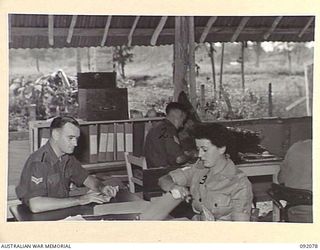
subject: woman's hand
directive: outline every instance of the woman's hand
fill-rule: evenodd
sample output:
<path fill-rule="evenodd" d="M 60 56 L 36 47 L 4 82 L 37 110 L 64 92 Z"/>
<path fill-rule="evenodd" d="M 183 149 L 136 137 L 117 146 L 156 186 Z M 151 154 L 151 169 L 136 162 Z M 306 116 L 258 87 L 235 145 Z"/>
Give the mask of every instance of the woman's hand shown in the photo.
<path fill-rule="evenodd" d="M 175 185 L 170 191 L 171 195 L 172 193 L 173 198 L 178 199 L 182 199 L 188 201 L 186 202 L 190 202 L 191 198 L 190 192 L 189 191 L 186 187 L 177 185 Z"/>

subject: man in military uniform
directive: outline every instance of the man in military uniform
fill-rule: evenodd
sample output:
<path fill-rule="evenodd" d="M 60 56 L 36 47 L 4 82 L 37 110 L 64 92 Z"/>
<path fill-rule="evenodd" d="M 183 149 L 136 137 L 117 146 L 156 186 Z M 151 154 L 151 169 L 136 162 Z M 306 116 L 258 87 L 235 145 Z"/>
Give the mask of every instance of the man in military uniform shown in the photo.
<path fill-rule="evenodd" d="M 22 202 L 29 206 L 30 210 L 35 213 L 40 212 L 88 204 L 92 202 L 101 203 L 109 201 L 111 197 L 115 196 L 118 188 L 110 186 L 106 186 L 94 177 L 89 175 L 87 171 L 82 167 L 80 163 L 72 154 L 77 145 L 77 141 L 80 135 L 79 123 L 74 118 L 65 116 L 66 117 L 58 117 L 53 120 L 50 127 L 50 138 L 48 143 L 30 155 L 25 165 L 21 175 L 20 182 L 16 189 L 17 196 Z M 84 185 L 90 189 L 88 193 L 84 195 L 76 197 L 69 197 L 69 189 L 71 182 L 79 186 Z"/>
<path fill-rule="evenodd" d="M 283 184 L 288 187 L 299 189 L 303 189 L 312 191 L 312 138 L 304 141 L 299 141 L 295 143 L 291 146 L 287 152 L 284 160 L 281 165 L 280 172 L 278 177 L 279 183 Z M 289 208 L 288 213 L 288 218 L 290 222 L 305 223 L 313 223 L 313 215 L 312 206 L 306 205 L 300 205 Z"/>
<path fill-rule="evenodd" d="M 184 152 L 179 140 L 178 135 L 178 130 L 183 127 L 185 121 L 187 117 L 187 112 L 185 108 L 182 104 L 176 102 L 172 102 L 167 105 L 166 110 L 166 118 L 150 129 L 146 137 L 145 146 L 145 155 L 147 163 L 148 168 L 166 167 L 173 166 L 186 163 L 192 156 L 192 153 Z"/>

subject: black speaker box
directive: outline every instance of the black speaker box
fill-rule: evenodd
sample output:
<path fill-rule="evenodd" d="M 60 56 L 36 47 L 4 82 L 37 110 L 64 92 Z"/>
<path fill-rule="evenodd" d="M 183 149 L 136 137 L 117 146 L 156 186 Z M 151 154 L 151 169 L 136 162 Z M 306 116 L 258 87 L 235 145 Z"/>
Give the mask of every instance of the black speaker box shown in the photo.
<path fill-rule="evenodd" d="M 86 73 L 79 73 L 77 74 L 78 86 L 79 89 L 93 89 L 112 88 L 116 88 L 116 72 L 88 72 Z"/>
<path fill-rule="evenodd" d="M 128 120 L 128 96 L 126 88 L 107 88 L 105 89 L 79 89 L 78 97 L 79 105 L 79 118 L 88 121 L 113 120 Z"/>

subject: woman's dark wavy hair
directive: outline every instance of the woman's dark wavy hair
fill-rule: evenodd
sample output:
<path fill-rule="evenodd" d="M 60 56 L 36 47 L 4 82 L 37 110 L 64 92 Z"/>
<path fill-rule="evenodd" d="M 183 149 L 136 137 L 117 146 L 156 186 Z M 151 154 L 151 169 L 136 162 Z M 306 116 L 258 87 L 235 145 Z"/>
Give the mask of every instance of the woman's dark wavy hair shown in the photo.
<path fill-rule="evenodd" d="M 226 148 L 225 154 L 228 154 L 233 161 L 238 162 L 238 153 L 235 147 L 235 139 L 233 135 L 229 129 L 223 125 L 222 124 L 214 123 L 207 124 L 203 123 L 196 125 L 193 130 L 193 136 L 197 139 L 207 139 L 214 145 L 219 148 L 220 148 L 225 146 Z"/>

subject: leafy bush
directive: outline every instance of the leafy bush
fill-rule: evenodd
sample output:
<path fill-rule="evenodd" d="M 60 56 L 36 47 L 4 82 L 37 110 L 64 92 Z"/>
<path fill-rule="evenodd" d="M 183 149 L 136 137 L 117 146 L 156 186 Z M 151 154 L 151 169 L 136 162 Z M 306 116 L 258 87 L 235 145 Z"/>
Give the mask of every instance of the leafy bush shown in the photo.
<path fill-rule="evenodd" d="M 242 93 L 242 90 L 238 89 L 233 89 L 225 88 L 224 91 L 226 95 L 220 99 L 218 98 L 212 98 L 207 101 L 204 108 L 203 115 L 205 120 L 213 120 L 236 119 L 244 119 L 249 118 L 262 117 L 267 116 L 268 110 L 268 106 L 264 98 L 258 95 L 249 89 Z M 229 98 L 231 106 L 232 107 L 228 107 L 227 103 L 225 98 Z M 201 112 L 200 104 L 198 101 L 198 112 L 202 113 Z"/>
<path fill-rule="evenodd" d="M 77 103 L 77 82 L 75 78 L 67 77 L 63 71 L 60 70 L 50 75 L 43 76 L 33 81 L 25 81 L 22 79 L 17 79 L 10 84 L 9 113 L 9 129 L 10 131 L 27 129 L 30 118 L 30 106 L 35 104 L 35 115 L 37 120 L 44 120 L 60 114 L 65 113 L 76 116 L 78 104 Z"/>

